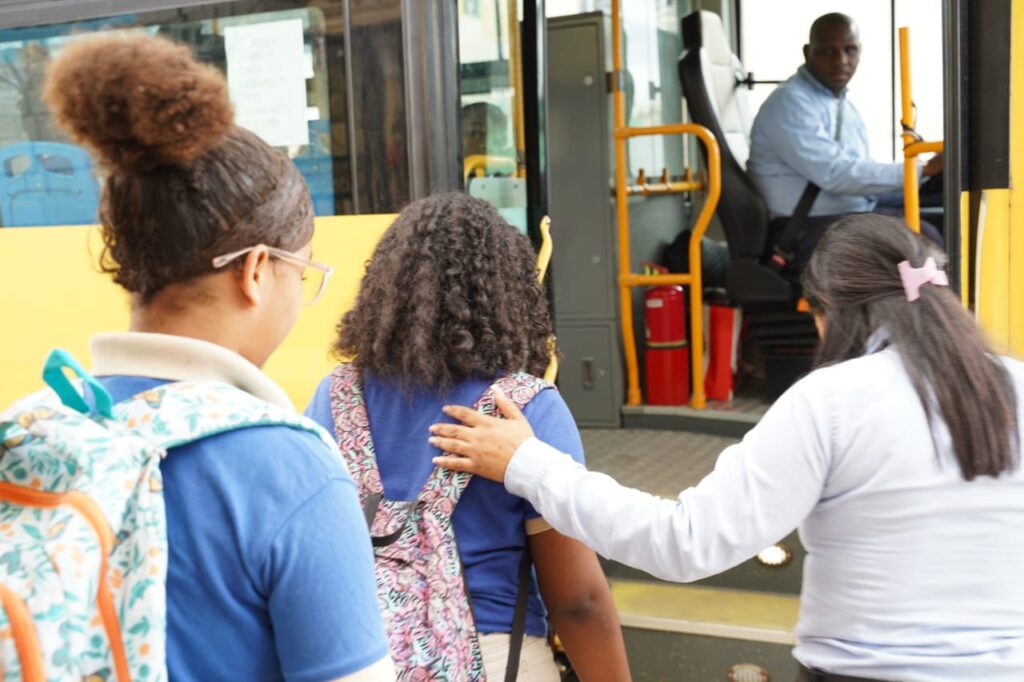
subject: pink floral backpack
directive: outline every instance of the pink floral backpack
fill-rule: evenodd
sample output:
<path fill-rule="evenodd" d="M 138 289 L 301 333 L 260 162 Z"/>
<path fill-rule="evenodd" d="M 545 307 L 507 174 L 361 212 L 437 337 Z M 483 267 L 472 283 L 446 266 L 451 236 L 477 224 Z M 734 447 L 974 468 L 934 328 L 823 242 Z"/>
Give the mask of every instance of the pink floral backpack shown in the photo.
<path fill-rule="evenodd" d="M 331 389 L 333 418 L 338 446 L 358 487 L 374 548 L 378 599 L 399 681 L 456 680 L 477 681 L 485 679 L 482 657 L 452 523 L 452 514 L 472 475 L 436 468 L 414 501 L 400 501 L 385 498 L 373 446 L 359 371 L 347 363 L 333 371 Z M 553 385 L 530 375 L 515 372 L 498 379 L 478 400 L 474 408 L 486 414 L 496 414 L 492 390 L 496 387 L 522 408 L 542 390 Z M 526 551 L 519 572 L 519 586 L 505 680 L 515 680 L 525 622 L 531 563 Z"/>

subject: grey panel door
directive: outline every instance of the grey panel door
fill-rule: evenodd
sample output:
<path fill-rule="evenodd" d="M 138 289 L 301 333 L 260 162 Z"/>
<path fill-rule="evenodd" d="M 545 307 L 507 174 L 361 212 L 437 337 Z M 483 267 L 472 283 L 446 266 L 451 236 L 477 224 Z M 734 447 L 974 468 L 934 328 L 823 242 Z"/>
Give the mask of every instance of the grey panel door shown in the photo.
<path fill-rule="evenodd" d="M 617 325 L 613 322 L 586 324 L 564 324 L 559 329 L 558 343 L 563 355 L 560 366 L 559 387 L 579 426 L 618 428 L 620 424 L 620 410 L 622 390 L 621 373 L 616 371 L 619 351 Z"/>
<path fill-rule="evenodd" d="M 610 318 L 616 315 L 611 209 L 609 152 L 610 140 L 608 112 L 609 102 L 605 75 L 603 17 L 598 14 L 564 20 L 552 20 L 549 30 L 549 119 L 550 205 L 554 243 L 553 268 L 555 288 L 555 309 L 559 320 L 583 318 Z"/>

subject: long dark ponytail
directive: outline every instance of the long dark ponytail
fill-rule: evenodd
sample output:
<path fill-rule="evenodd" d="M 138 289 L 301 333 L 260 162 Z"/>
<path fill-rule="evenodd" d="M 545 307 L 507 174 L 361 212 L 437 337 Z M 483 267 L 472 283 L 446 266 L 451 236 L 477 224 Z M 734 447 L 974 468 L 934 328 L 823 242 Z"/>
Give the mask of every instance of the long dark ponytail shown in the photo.
<path fill-rule="evenodd" d="M 915 235 L 899 220 L 865 213 L 840 220 L 822 238 L 803 273 L 804 291 L 814 311 L 825 315 L 825 331 L 815 360 L 818 367 L 862 356 L 871 334 L 884 328 L 889 343 L 897 349 L 930 422 L 935 419 L 935 407 L 947 427 L 963 477 L 969 481 L 978 476 L 997 476 L 1016 467 L 1019 441 L 1015 392 L 1008 371 L 990 348 L 976 323 L 947 286 L 922 285 L 919 300 L 909 302 L 897 268 L 902 260 L 920 268 L 929 256 L 942 266 L 946 259 L 930 242 Z"/>

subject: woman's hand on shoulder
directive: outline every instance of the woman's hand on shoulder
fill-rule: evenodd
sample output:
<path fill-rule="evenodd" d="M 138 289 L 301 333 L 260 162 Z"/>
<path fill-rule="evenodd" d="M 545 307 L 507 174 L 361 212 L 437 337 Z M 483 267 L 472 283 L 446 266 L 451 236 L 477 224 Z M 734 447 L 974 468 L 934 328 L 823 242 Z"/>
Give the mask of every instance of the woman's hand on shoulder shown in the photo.
<path fill-rule="evenodd" d="M 531 426 L 516 405 L 503 394 L 495 389 L 494 396 L 497 407 L 505 419 L 488 416 L 466 407 L 458 406 L 446 406 L 443 412 L 463 424 L 435 424 L 430 427 L 431 434 L 430 443 L 447 453 L 433 459 L 435 464 L 452 470 L 469 472 L 497 482 L 503 482 L 506 470 L 512 457 L 521 444 L 534 435 Z"/>

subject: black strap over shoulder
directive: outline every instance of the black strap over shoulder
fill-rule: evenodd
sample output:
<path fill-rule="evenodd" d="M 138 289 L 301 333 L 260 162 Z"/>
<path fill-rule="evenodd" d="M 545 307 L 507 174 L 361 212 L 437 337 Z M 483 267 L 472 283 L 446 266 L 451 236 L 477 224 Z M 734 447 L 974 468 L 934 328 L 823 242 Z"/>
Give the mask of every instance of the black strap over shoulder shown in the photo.
<path fill-rule="evenodd" d="M 371 543 L 373 547 L 385 547 L 394 543 L 399 539 L 407 526 L 411 517 L 411 512 L 419 501 L 415 499 L 404 503 L 404 520 L 400 527 L 391 533 L 380 536 L 371 535 Z M 363 512 L 368 528 L 371 532 L 377 511 L 383 498 L 382 493 L 374 493 L 367 496 L 363 506 Z"/>
<path fill-rule="evenodd" d="M 815 201 L 821 189 L 818 185 L 809 181 L 788 220 L 782 233 L 774 242 L 773 252 L 771 256 L 771 263 L 777 271 L 782 270 L 792 259 L 806 232 L 806 222 Z M 837 107 L 835 129 L 832 139 L 838 142 L 841 138 L 844 117 L 845 99 L 840 97 L 837 101 Z"/>
<path fill-rule="evenodd" d="M 771 258 L 772 264 L 779 270 L 783 269 L 792 259 L 798 246 L 805 236 L 807 218 L 820 191 L 820 187 L 812 182 L 808 182 L 792 214 L 789 218 L 781 235 L 776 239 Z"/>
<path fill-rule="evenodd" d="M 522 646 L 525 633 L 528 600 L 531 574 L 532 560 L 528 547 L 524 547 L 519 567 L 519 580 L 516 603 L 509 643 L 509 651 L 505 678 L 506 682 L 515 682 L 517 677 Z"/>

